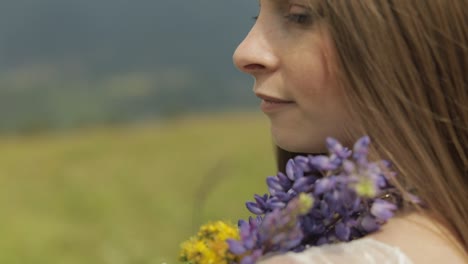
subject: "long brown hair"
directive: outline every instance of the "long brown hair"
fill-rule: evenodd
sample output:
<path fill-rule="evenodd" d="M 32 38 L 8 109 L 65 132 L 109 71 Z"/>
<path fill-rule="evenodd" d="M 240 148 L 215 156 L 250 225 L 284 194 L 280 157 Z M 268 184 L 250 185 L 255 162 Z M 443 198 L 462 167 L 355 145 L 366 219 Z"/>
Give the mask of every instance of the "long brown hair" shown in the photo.
<path fill-rule="evenodd" d="M 355 139 L 365 133 L 373 139 L 374 152 L 379 156 L 391 160 L 399 172 L 402 186 L 416 186 L 418 196 L 424 201 L 432 215 L 452 232 L 466 252 L 468 247 L 468 94 L 468 0 L 324 0 L 314 6 L 330 35 L 336 50 L 336 75 L 343 89 L 352 119 L 358 127 L 347 132 Z M 278 170 L 284 170 L 286 160 L 297 154 L 288 152 L 277 147 Z"/>

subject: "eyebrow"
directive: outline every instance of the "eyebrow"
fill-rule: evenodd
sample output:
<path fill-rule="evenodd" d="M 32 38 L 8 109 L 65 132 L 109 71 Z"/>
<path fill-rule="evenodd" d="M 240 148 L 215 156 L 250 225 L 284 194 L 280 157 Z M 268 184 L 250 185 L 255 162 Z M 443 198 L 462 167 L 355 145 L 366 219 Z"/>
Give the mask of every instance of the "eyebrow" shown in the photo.
<path fill-rule="evenodd" d="M 264 0 L 267 1 L 274 2 L 276 4 L 280 2 L 288 1 L 289 3 L 289 0 Z M 261 0 L 258 0 L 259 5 L 261 5 Z"/>

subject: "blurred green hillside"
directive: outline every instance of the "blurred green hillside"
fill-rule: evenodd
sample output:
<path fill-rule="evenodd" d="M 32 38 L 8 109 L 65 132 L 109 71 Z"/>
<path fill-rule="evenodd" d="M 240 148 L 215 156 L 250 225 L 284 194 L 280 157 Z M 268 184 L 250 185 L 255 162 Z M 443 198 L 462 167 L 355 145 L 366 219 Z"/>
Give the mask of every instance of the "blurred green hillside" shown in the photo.
<path fill-rule="evenodd" d="M 206 115 L 179 118 L 157 123 L 146 123 L 124 127 L 115 126 L 80 130 L 65 134 L 59 133 L 28 136 L 4 136 L 0 141 L 0 263 L 17 264 L 79 264 L 175 263 L 179 243 L 194 233 L 199 224 L 209 220 L 227 219 L 234 221 L 248 216 L 243 202 L 251 199 L 254 193 L 266 192 L 264 178 L 275 173 L 272 150 L 266 117 L 250 113 L 232 114 Z"/>

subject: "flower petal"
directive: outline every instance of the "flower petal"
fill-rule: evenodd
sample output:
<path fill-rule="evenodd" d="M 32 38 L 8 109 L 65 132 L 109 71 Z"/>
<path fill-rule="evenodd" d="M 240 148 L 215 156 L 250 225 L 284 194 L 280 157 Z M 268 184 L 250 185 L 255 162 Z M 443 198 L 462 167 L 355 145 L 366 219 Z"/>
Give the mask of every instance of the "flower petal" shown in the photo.
<path fill-rule="evenodd" d="M 235 255 L 241 255 L 245 253 L 246 252 L 246 248 L 244 246 L 241 241 L 232 239 L 227 239 L 226 241 L 228 244 L 230 252 L 231 252 Z"/>
<path fill-rule="evenodd" d="M 351 155 L 351 151 L 347 148 L 342 146 L 342 144 L 337 140 L 333 138 L 329 137 L 326 139 L 327 147 L 328 149 L 331 154 L 334 154 L 341 159 L 345 159 L 349 157 Z"/>
<path fill-rule="evenodd" d="M 349 237 L 351 232 L 349 227 L 342 222 L 340 222 L 336 224 L 335 229 L 335 234 L 339 240 L 340 239 L 342 241 L 349 241 Z"/>
<path fill-rule="evenodd" d="M 268 176 L 266 180 L 266 181 L 271 193 L 271 190 L 275 190 L 272 192 L 280 191 L 284 192 L 285 191 L 279 181 L 277 177 L 272 176 Z"/>
<path fill-rule="evenodd" d="M 254 214 L 258 215 L 263 214 L 264 214 L 264 210 L 261 209 L 257 204 L 258 203 L 252 202 L 247 202 L 246 205 L 247 209 Z"/>
<path fill-rule="evenodd" d="M 371 214 L 375 216 L 378 220 L 386 221 L 392 217 L 393 217 L 394 213 L 394 212 L 397 208 L 398 207 L 394 204 L 389 202 L 381 199 L 376 199 L 374 203 L 372 205 L 370 210 Z"/>
<path fill-rule="evenodd" d="M 353 158 L 360 164 L 365 164 L 367 161 L 368 150 L 370 143 L 371 142 L 369 137 L 367 136 L 365 136 L 361 138 L 354 144 L 353 151 Z"/>
<path fill-rule="evenodd" d="M 364 230 L 365 231 L 369 233 L 376 231 L 380 228 L 380 226 L 374 218 L 370 216 L 365 216 L 361 221 L 361 226 Z"/>

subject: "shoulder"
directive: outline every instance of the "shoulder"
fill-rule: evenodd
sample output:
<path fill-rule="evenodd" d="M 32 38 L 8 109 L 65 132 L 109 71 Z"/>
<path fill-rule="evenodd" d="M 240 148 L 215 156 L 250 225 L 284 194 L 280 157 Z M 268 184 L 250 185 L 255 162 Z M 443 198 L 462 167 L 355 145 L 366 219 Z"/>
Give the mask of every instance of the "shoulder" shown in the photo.
<path fill-rule="evenodd" d="M 412 263 L 416 264 L 421 263 L 429 264 L 434 263 L 445 263 L 458 264 L 467 263 L 462 254 L 448 237 L 446 232 L 437 226 L 433 221 L 428 218 L 417 214 L 413 213 L 391 219 L 378 233 L 348 243 L 344 243 L 311 248 L 301 253 L 290 253 L 283 255 L 270 258 L 261 263 L 269 264 L 284 263 L 282 264 L 331 263 L 335 264 L 346 263 L 357 263 L 361 264 L 366 263 L 391 263 L 408 264 Z"/>
<path fill-rule="evenodd" d="M 267 259 L 261 264 L 345 264 L 369 264 L 380 263 L 403 264 L 413 264 L 413 262 L 402 252 L 398 248 L 385 244 L 374 239 L 365 238 L 352 241 L 352 242 L 329 245 L 325 245 L 318 247 L 312 247 L 300 253 L 289 253 Z"/>
<path fill-rule="evenodd" d="M 378 241 L 374 239 L 364 238 L 345 243 L 342 243 L 330 245 L 325 245 L 318 247 L 312 247 L 300 253 L 293 253 L 291 252 L 286 254 L 268 258 L 260 264 L 345 264 L 373 264 L 377 263 L 406 264 L 414 264 L 401 250 L 397 248 Z"/>
<path fill-rule="evenodd" d="M 411 213 L 409 214 L 392 219 L 383 227 L 381 231 L 369 236 L 371 238 L 391 246 L 397 247 L 415 263 L 466 263 L 466 257 L 457 247 L 456 242 L 450 237 L 450 233 L 428 217 L 417 213 Z"/>

